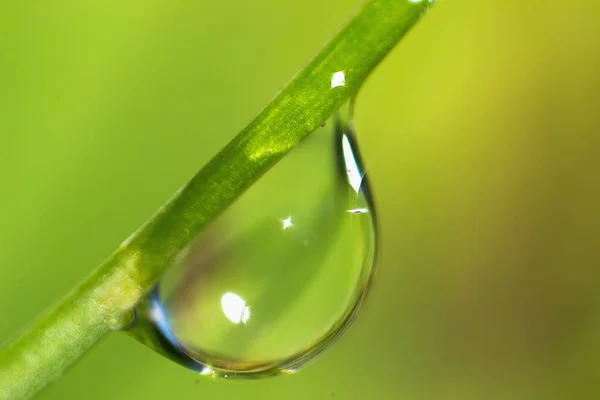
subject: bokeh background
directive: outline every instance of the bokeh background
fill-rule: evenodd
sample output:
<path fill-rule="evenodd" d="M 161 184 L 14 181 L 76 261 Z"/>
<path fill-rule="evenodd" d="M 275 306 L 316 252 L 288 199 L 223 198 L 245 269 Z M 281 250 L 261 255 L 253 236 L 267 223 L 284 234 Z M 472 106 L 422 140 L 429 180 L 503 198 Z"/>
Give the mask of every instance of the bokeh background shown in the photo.
<path fill-rule="evenodd" d="M 598 1 L 530 0 L 442 0 L 375 71 L 360 94 L 356 111 L 359 138 L 377 200 L 381 226 L 379 272 L 372 296 L 357 322 L 339 342 L 297 375 L 258 381 L 225 381 L 202 379 L 123 335 L 111 334 L 57 382 L 42 393 L 40 399 L 400 399 L 591 399 L 600 397 L 600 156 L 600 26 Z M 0 7 L 0 343 L 6 340 L 82 278 L 148 217 L 209 158 L 232 138 L 267 102 L 340 25 L 357 4 L 356 0 L 246 1 L 151 0 L 107 1 L 1 1 Z"/>

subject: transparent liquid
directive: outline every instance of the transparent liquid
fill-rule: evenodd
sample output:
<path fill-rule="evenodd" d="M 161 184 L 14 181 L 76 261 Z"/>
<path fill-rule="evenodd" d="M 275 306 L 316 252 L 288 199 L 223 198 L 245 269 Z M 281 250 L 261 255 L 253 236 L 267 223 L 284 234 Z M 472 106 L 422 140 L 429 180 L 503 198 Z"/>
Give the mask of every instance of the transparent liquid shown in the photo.
<path fill-rule="evenodd" d="M 222 376 L 257 376 L 291 372 L 333 342 L 350 322 L 363 300 L 373 273 L 376 250 L 375 218 L 370 195 L 349 118 L 340 113 L 295 148 L 262 177 L 204 231 L 178 258 L 149 297 L 137 309 L 137 320 L 130 333 L 159 352 L 201 373 Z"/>

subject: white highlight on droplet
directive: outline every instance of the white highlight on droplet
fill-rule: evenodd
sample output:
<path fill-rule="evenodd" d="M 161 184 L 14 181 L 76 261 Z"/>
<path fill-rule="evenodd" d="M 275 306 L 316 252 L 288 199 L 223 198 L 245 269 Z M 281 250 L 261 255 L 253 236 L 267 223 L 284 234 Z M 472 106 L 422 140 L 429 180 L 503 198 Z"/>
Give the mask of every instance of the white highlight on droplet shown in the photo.
<path fill-rule="evenodd" d="M 149 315 L 150 319 L 157 325 L 158 325 L 165 322 L 166 320 L 164 314 L 162 313 L 160 308 L 154 307 L 150 311 Z"/>
<path fill-rule="evenodd" d="M 360 171 L 349 140 L 347 135 L 343 135 L 342 140 L 342 148 L 345 166 L 349 184 L 354 190 L 358 195 L 363 177 Z"/>
<path fill-rule="evenodd" d="M 205 366 L 200 373 L 200 375 L 209 375 L 214 377 L 216 374 L 214 370 L 211 367 Z"/>
<path fill-rule="evenodd" d="M 346 83 L 345 78 L 345 71 L 341 70 L 334 73 L 333 74 L 331 80 L 331 87 L 332 89 L 336 87 L 345 86 Z"/>
<path fill-rule="evenodd" d="M 293 226 L 291 215 L 286 218 L 281 220 L 283 227 L 284 230 L 289 228 Z"/>
<path fill-rule="evenodd" d="M 369 210 L 366 208 L 355 208 L 357 209 L 353 209 L 347 210 L 348 213 L 355 214 L 359 214 L 368 213 Z"/>
<path fill-rule="evenodd" d="M 232 322 L 235 324 L 239 324 L 241 322 L 246 324 L 250 316 L 250 307 L 246 305 L 246 302 L 238 295 L 231 292 L 226 292 L 221 299 L 221 306 L 225 316 Z"/>

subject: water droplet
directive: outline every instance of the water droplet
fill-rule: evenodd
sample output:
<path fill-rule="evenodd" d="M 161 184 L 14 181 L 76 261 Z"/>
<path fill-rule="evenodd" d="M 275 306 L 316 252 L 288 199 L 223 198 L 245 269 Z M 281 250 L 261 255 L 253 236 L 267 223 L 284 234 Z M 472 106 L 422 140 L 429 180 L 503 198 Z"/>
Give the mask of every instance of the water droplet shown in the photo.
<path fill-rule="evenodd" d="M 203 375 L 229 377 L 291 374 L 334 341 L 351 322 L 364 298 L 373 274 L 375 255 L 375 217 L 368 184 L 356 144 L 350 107 L 344 106 L 328 123 L 314 132 L 263 176 L 205 230 L 174 262 L 153 292 L 138 306 L 136 323 L 128 332 L 155 350 Z"/>

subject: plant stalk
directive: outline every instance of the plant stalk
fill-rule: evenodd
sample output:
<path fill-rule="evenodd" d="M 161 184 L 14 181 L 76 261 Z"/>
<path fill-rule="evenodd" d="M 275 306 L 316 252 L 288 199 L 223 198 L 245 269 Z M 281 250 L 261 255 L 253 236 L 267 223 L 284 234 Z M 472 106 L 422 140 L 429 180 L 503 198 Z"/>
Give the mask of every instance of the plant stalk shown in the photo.
<path fill-rule="evenodd" d="M 363 4 L 341 30 L 289 83 L 266 107 L 263 111 L 162 207 L 152 218 L 127 240 L 80 284 L 0 351 L 0 399 L 29 399 L 57 378 L 93 345 L 110 331 L 126 324 L 135 305 L 155 284 L 175 256 L 190 243 L 201 230 L 292 148 L 329 118 L 349 97 L 354 96 L 368 75 L 429 7 L 431 0 L 369 0 Z"/>

